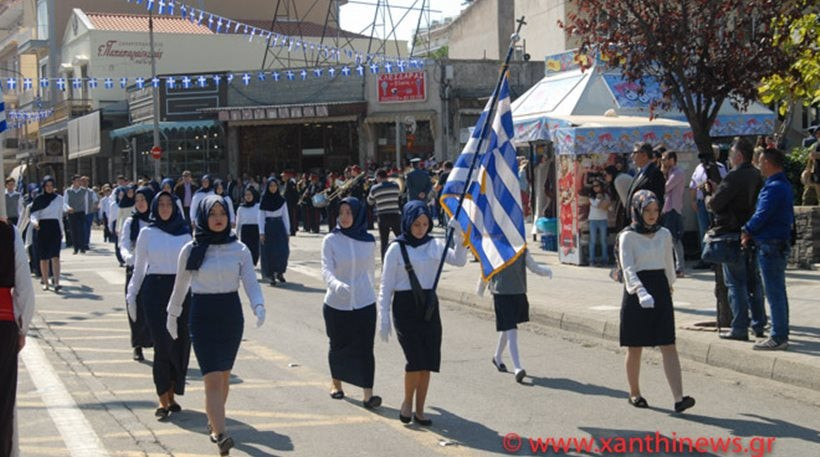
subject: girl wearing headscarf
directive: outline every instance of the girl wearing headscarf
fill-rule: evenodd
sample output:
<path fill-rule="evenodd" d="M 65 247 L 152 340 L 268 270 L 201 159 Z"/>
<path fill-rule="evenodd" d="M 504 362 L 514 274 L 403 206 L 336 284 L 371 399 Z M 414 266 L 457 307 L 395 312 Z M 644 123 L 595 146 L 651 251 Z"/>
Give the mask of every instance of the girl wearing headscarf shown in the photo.
<path fill-rule="evenodd" d="M 35 300 L 26 251 L 21 235 L 13 225 L 0 219 L 0 456 L 18 455 L 17 428 L 15 422 L 15 407 L 18 372 L 18 353 L 25 347 L 27 333 L 34 311 Z"/>
<path fill-rule="evenodd" d="M 230 375 L 243 333 L 244 319 L 238 292 L 240 280 L 243 284 L 259 326 L 264 323 L 265 315 L 264 299 L 256 277 L 249 249 L 232 234 L 224 198 L 211 194 L 202 200 L 197 211 L 197 222 L 193 241 L 186 244 L 180 252 L 173 292 L 168 303 L 166 328 L 173 339 L 178 339 L 178 318 L 183 315 L 183 304 L 191 290 L 190 323 L 190 333 L 195 354 L 205 382 L 206 412 L 211 432 L 211 440 L 218 445 L 221 455 L 227 455 L 234 442 L 225 432 L 225 403 L 228 395 Z"/>
<path fill-rule="evenodd" d="M 124 221 L 119 237 L 120 254 L 126 264 L 126 295 L 128 290 L 128 285 L 132 278 L 135 262 L 135 248 L 139 233 L 145 227 L 149 225 L 150 219 L 150 210 L 154 194 L 150 187 L 144 186 L 137 190 L 134 197 L 133 214 Z M 144 361 L 142 348 L 153 347 L 152 338 L 145 320 L 141 302 L 137 300 L 134 305 L 139 307 L 134 319 L 129 319 L 131 342 L 134 361 Z"/>
<path fill-rule="evenodd" d="M 261 197 L 258 216 L 258 226 L 260 230 L 262 270 L 263 277 L 270 280 L 271 285 L 275 285 L 277 280 L 283 283 L 285 282 L 284 273 L 287 267 L 289 255 L 289 243 L 290 223 L 287 203 L 280 193 L 279 181 L 274 177 L 269 177 Z"/>
<path fill-rule="evenodd" d="M 164 191 L 170 193 L 184 218 L 185 216 L 184 211 L 181 200 L 176 196 L 173 190 L 175 186 L 175 181 L 171 178 L 164 178 L 160 186 L 160 191 Z"/>
<path fill-rule="evenodd" d="M 60 253 L 62 241 L 64 204 L 63 197 L 56 192 L 56 183 L 53 177 L 47 175 L 43 180 L 41 186 L 43 193 L 37 196 L 32 205 L 30 219 L 33 229 L 37 231 L 37 254 L 40 261 L 41 281 L 43 290 L 48 290 L 49 264 L 53 273 L 52 280 L 56 292 L 62 288 L 59 283 L 60 273 Z"/>
<path fill-rule="evenodd" d="M 650 190 L 640 190 L 634 194 L 631 200 L 631 224 L 618 235 L 618 260 L 623 273 L 624 289 L 621 307 L 620 345 L 627 347 L 626 370 L 630 390 L 629 403 L 637 408 L 648 408 L 648 402 L 642 397 L 639 385 L 642 348 L 649 346 L 658 346 L 662 355 L 665 374 L 673 394 L 675 412 L 681 412 L 695 405 L 695 399 L 683 395 L 681 368 L 675 344 L 675 330 L 672 287 L 676 277 L 671 233 L 659 224 L 660 207 L 658 199 Z"/>
<path fill-rule="evenodd" d="M 217 195 L 222 196 L 226 201 L 228 209 L 230 221 L 232 226 L 235 226 L 236 217 L 235 216 L 234 206 L 231 198 L 227 194 L 226 187 L 221 179 L 215 179 L 213 182 L 213 192 Z"/>
<path fill-rule="evenodd" d="M 191 201 L 190 214 L 190 218 L 192 226 L 196 226 L 197 222 L 195 218 L 199 204 L 204 198 L 213 193 L 213 180 L 210 174 L 206 174 L 201 177 L 200 183 L 201 185 L 194 194 Z"/>
<path fill-rule="evenodd" d="M 375 303 L 375 263 L 374 258 L 375 238 L 367 232 L 366 210 L 358 199 L 349 196 L 340 202 L 336 228 L 323 238 L 322 246 L 321 271 L 327 287 L 324 299 L 323 314 L 330 345 L 328 357 L 332 379 L 331 398 L 338 399 L 344 398 L 342 382 L 350 383 L 364 389 L 363 405 L 369 409 L 381 406 L 381 397 L 372 395 L 375 367 L 375 360 L 373 351 L 377 313 Z"/>
<path fill-rule="evenodd" d="M 379 333 L 383 341 L 387 341 L 391 330 L 391 306 L 398 339 L 406 358 L 405 375 L 405 392 L 399 415 L 400 420 L 405 424 L 413 420 L 422 426 L 430 426 L 433 422 L 424 415 L 425 402 L 430 380 L 430 372 L 439 372 L 442 329 L 438 306 L 433 307 L 431 316 L 425 316 L 429 303 L 437 303 L 432 288 L 442 254 L 447 249 L 445 260 L 451 265 L 462 266 L 466 264 L 466 251 L 462 242 L 463 235 L 457 226 L 454 248 L 446 248 L 445 239 L 435 239 L 430 236 L 433 226 L 433 220 L 429 209 L 423 201 L 413 200 L 404 205 L 402 219 L 402 234 L 392 242 L 385 255 L 378 298 L 379 314 Z M 426 298 L 424 303 L 417 304 L 413 289 L 413 278 L 416 279 Z M 413 277 L 405 267 L 408 261 L 413 273 Z M 415 414 L 413 412 L 415 397 Z"/>
<path fill-rule="evenodd" d="M 134 251 L 134 272 L 128 283 L 127 290 L 128 311 L 131 322 L 145 321 L 154 345 L 153 378 L 159 400 L 155 415 L 160 421 L 182 409 L 175 400 L 175 395 L 183 395 L 190 352 L 190 341 L 187 324 L 189 309 L 189 299 L 184 296 L 178 321 L 178 339 L 172 340 L 166 328 L 167 318 L 166 308 L 174 285 L 179 255 L 183 248 L 191 239 L 188 225 L 171 192 L 161 191 L 151 202 L 150 223 L 139 232 Z"/>
<path fill-rule="evenodd" d="M 113 226 L 113 230 L 117 235 L 115 242 L 115 252 L 119 261 L 121 266 L 125 266 L 125 259 L 123 258 L 119 247 L 122 243 L 122 229 L 125 223 L 133 213 L 133 208 L 135 204 L 135 198 L 137 186 L 133 185 L 129 185 L 120 187 L 117 193 L 118 197 L 115 214 L 116 216 L 111 223 Z"/>
<path fill-rule="evenodd" d="M 236 227 L 241 241 L 248 247 L 251 252 L 254 266 L 256 266 L 259 258 L 260 244 L 260 233 L 258 221 L 259 211 L 259 193 L 253 186 L 249 185 L 245 188 L 242 201 L 237 211 L 236 218 Z"/>

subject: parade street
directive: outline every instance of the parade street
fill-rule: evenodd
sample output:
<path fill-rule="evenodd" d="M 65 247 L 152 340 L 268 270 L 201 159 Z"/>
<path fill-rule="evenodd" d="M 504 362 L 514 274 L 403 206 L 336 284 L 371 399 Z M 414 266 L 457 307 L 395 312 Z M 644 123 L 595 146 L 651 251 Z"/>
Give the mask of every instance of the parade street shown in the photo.
<path fill-rule="evenodd" d="M 301 233 L 291 240 L 291 258 L 285 286 L 263 286 L 269 322 L 257 330 L 244 293 L 245 331 L 232 376 L 227 428 L 238 443 L 231 456 L 384 456 L 546 454 L 589 455 L 731 455 L 820 456 L 820 392 L 682 358 L 684 392 L 698 400 L 694 408 L 676 415 L 657 352 L 647 351 L 641 374 L 642 389 L 651 409 L 635 409 L 628 404 L 622 352 L 617 343 L 534 323 L 525 324 L 520 335 L 521 356 L 529 377 L 519 386 L 510 373 L 499 373 L 490 362 L 497 338 L 491 313 L 449 301 L 442 301 L 443 340 L 441 373 L 432 376 L 427 412 L 435 424 L 428 429 L 398 421 L 405 361 L 394 335 L 387 344 L 377 341 L 375 391 L 385 403 L 373 411 L 361 407 L 361 390 L 346 384 L 344 401 L 329 398 L 328 343 L 321 311 L 325 286 L 321 278 L 319 255 L 321 236 Z M 21 455 L 28 457 L 53 456 L 208 456 L 217 454 L 207 435 L 202 377 L 192 355 L 185 395 L 178 399 L 184 410 L 159 423 L 153 415 L 156 399 L 151 372 L 151 349 L 142 363 L 132 361 L 124 296 L 124 269 L 118 268 L 111 249 L 95 230 L 91 251 L 81 256 L 62 250 L 64 289 L 58 294 L 37 290 L 35 315 L 26 347 L 21 354 L 18 399 Z M 578 308 L 589 308 L 583 289 L 566 279 L 569 270 L 552 261 L 555 277 L 550 285 L 558 297 L 576 296 Z M 595 445 L 586 450 L 530 448 L 539 439 L 567 442 L 595 438 Z M 678 452 L 653 446 L 661 438 L 703 440 L 699 450 Z M 631 446 L 651 444 L 647 449 L 615 447 L 631 439 Z M 727 451 L 712 445 L 736 438 Z M 441 287 L 456 279 L 445 274 Z M 530 300 L 539 301 L 538 292 L 531 290 Z M 621 295 L 615 295 L 610 305 L 617 306 Z"/>

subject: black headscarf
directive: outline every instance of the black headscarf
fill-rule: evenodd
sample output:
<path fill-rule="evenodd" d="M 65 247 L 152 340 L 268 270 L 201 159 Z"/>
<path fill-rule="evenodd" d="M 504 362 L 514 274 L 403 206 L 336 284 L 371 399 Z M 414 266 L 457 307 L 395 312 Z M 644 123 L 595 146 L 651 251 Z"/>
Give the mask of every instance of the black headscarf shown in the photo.
<path fill-rule="evenodd" d="M 216 204 L 222 205 L 229 219 L 227 203 L 223 197 L 216 195 L 209 195 L 200 202 L 197 212 L 196 225 L 194 232 L 194 243 L 189 256 L 186 266 L 186 270 L 198 270 L 203 262 L 206 253 L 209 246 L 213 244 L 225 244 L 236 241 L 236 236 L 232 234 L 231 228 L 229 220 L 224 230 L 218 233 L 210 230 L 208 223 L 209 213 Z"/>
<path fill-rule="evenodd" d="M 213 190 L 214 193 L 218 195 L 225 196 L 227 190 L 222 180 L 217 178 L 213 182 L 211 186 Z M 217 189 L 221 187 L 222 191 L 218 193 Z"/>
<path fill-rule="evenodd" d="M 144 186 L 136 190 L 134 200 L 136 200 L 136 194 L 142 195 L 145 199 L 147 204 L 147 208 L 145 212 L 140 212 L 135 209 L 131 217 L 130 236 L 131 241 L 135 242 L 138 236 L 140 229 L 140 220 L 149 223 L 150 221 L 150 210 L 152 206 L 152 201 L 154 196 L 154 192 L 152 188 L 148 186 Z"/>
<path fill-rule="evenodd" d="M 414 247 L 420 246 L 432 240 L 432 237 L 428 234 L 433 230 L 432 217 L 430 211 L 426 204 L 419 200 L 412 200 L 404 205 L 402 215 L 402 234 L 395 238 L 395 241 Z M 429 224 L 427 233 L 420 239 L 413 236 L 411 228 L 415 220 L 422 215 L 427 216 Z"/>
<path fill-rule="evenodd" d="M 350 207 L 353 217 L 353 224 L 348 228 L 342 228 L 337 219 L 337 224 L 332 233 L 340 233 L 355 240 L 367 242 L 375 242 L 374 236 L 367 231 L 367 214 L 360 200 L 354 197 L 347 197 L 342 200 L 339 206 L 346 204 Z"/>
<path fill-rule="evenodd" d="M 269 211 L 276 211 L 285 203 L 285 199 L 280 194 L 281 187 L 279 182 L 275 177 L 271 177 L 266 180 L 260 203 L 260 210 Z M 277 183 L 277 192 L 272 193 L 268 190 L 271 183 Z"/>
<path fill-rule="evenodd" d="M 134 185 L 129 186 L 122 186 L 122 194 L 118 202 L 119 208 L 129 208 L 134 206 L 135 202 L 134 197 L 128 197 L 128 191 L 134 191 L 138 188 Z"/>
<path fill-rule="evenodd" d="M 173 236 L 185 235 L 190 233 L 190 227 L 181 212 L 176 202 L 176 198 L 173 193 L 166 191 L 162 191 L 153 198 L 150 210 L 150 227 L 155 227 Z M 159 215 L 158 210 L 159 198 L 164 195 L 171 197 L 172 211 L 172 216 L 167 220 L 162 220 Z"/>
<path fill-rule="evenodd" d="M 201 187 L 195 192 L 200 193 L 209 193 L 213 191 L 213 181 L 211 175 L 206 174 L 202 176 L 200 181 Z M 207 179 L 208 185 L 207 188 L 204 183 Z"/>
<path fill-rule="evenodd" d="M 151 180 L 148 184 L 149 187 L 153 190 L 154 194 L 158 193 L 161 189 L 160 184 L 155 180 Z"/>
<path fill-rule="evenodd" d="M 661 228 L 660 217 L 653 226 L 646 225 L 643 217 L 643 213 L 648 206 L 652 203 L 660 204 L 654 193 L 648 190 L 638 190 L 633 196 L 631 202 L 631 209 L 632 221 L 630 229 L 643 234 L 656 232 Z"/>
<path fill-rule="evenodd" d="M 252 207 L 258 203 L 260 199 L 259 193 L 253 185 L 247 185 L 244 190 L 242 197 L 242 202 L 241 206 L 246 207 Z M 250 192 L 253 196 L 252 202 L 248 202 L 245 198 L 245 192 Z"/>
<path fill-rule="evenodd" d="M 56 186 L 56 181 L 52 176 L 48 175 L 43 178 L 41 183 L 41 187 L 42 193 L 35 198 L 31 209 L 31 213 L 44 209 L 49 206 L 52 201 L 57 197 Z M 53 186 L 53 191 L 49 193 L 45 191 L 45 186 L 47 182 L 51 182 Z"/>
<path fill-rule="evenodd" d="M 161 183 L 159 190 L 156 192 L 158 193 L 163 190 L 166 185 L 170 186 L 170 189 L 172 192 L 175 186 L 175 181 L 171 178 L 164 178 Z"/>

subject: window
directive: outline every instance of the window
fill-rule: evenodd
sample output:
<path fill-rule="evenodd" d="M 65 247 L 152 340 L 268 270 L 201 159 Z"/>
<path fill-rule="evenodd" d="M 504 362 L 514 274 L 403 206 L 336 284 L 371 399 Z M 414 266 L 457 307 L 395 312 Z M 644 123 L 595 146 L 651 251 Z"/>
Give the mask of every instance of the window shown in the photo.
<path fill-rule="evenodd" d="M 37 0 L 37 39 L 42 40 L 49 40 L 49 28 L 48 5 L 48 0 Z"/>

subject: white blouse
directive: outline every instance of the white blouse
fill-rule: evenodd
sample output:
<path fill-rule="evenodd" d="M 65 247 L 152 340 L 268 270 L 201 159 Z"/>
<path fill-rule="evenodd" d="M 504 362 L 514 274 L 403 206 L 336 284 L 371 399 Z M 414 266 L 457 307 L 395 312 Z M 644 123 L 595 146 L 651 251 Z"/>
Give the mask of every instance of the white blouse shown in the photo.
<path fill-rule="evenodd" d="M 39 225 L 40 220 L 44 220 L 55 219 L 59 221 L 62 229 L 62 224 L 64 209 L 63 197 L 61 195 L 57 195 L 50 203 L 47 207 L 37 211 L 32 212 L 30 218 L 31 222 Z"/>
<path fill-rule="evenodd" d="M 399 244 L 391 243 L 385 254 L 378 298 L 379 311 L 382 316 L 389 316 L 390 308 L 394 291 L 404 291 L 411 290 L 409 277 L 405 269 Z M 430 289 L 433 285 L 441 257 L 445 247 L 446 240 L 437 238 L 419 247 L 407 247 L 408 256 L 422 289 Z M 467 258 L 467 251 L 458 235 L 454 241 L 455 248 L 448 248 L 445 262 L 455 266 L 465 266 Z"/>
<path fill-rule="evenodd" d="M 376 300 L 375 291 L 375 242 L 367 242 L 355 240 L 342 234 L 331 233 L 324 237 L 322 244 L 321 267 L 322 274 L 327 287 L 324 303 L 337 310 L 348 311 L 359 309 L 374 304 Z"/>
<path fill-rule="evenodd" d="M 250 207 L 239 206 L 236 216 L 236 225 L 237 231 L 238 233 L 243 225 L 248 225 L 252 224 L 257 225 L 258 221 L 259 205 L 258 203 Z"/>
<path fill-rule="evenodd" d="M 16 228 L 12 227 L 14 231 L 15 277 L 15 286 L 12 292 L 13 311 L 15 320 L 17 321 L 20 335 L 25 335 L 27 332 L 34 313 L 35 299 L 34 292 L 29 265 L 27 251 L 20 234 Z"/>
<path fill-rule="evenodd" d="M 652 237 L 632 231 L 622 232 L 618 240 L 620 261 L 627 293 L 635 294 L 643 285 L 637 275 L 638 271 L 653 270 L 664 270 L 670 287 L 674 282 L 676 278 L 673 253 L 673 243 L 671 233 L 665 228 L 661 228 Z"/>
<path fill-rule="evenodd" d="M 117 234 L 121 234 L 123 226 L 127 220 L 129 220 L 135 209 L 134 206 L 126 207 L 122 208 L 117 205 L 116 214 L 116 218 L 114 222 L 115 223 L 114 227 Z"/>
<path fill-rule="evenodd" d="M 135 246 L 130 237 L 130 232 L 133 221 L 133 217 L 128 217 L 122 225 L 122 231 L 118 234 L 119 238 L 119 243 L 120 253 L 127 266 L 134 266 L 134 252 Z M 150 223 L 139 219 L 140 231 Z"/>
<path fill-rule="evenodd" d="M 180 316 L 182 312 L 182 304 L 190 288 L 194 294 L 218 294 L 236 292 L 239 288 L 240 278 L 252 309 L 259 305 L 264 305 L 264 300 L 261 289 L 257 281 L 251 254 L 247 246 L 240 242 L 209 246 L 199 269 L 193 271 L 185 269 L 193 244 L 192 240 L 182 248 L 177 263 L 176 278 L 173 291 L 167 309 L 169 315 Z"/>
<path fill-rule="evenodd" d="M 160 274 L 165 275 L 176 274 L 179 255 L 185 245 L 191 241 L 191 235 L 187 234 L 174 236 L 156 227 L 147 227 L 140 230 L 133 256 L 135 259 L 133 275 L 127 288 L 126 303 L 135 303 L 145 276 L 152 274 Z"/>
<path fill-rule="evenodd" d="M 282 218 L 283 223 L 285 227 L 285 232 L 289 234 L 290 232 L 290 225 L 288 207 L 286 202 L 280 208 L 275 211 L 271 211 L 259 210 L 258 217 L 258 222 L 260 234 L 264 236 L 265 226 L 265 220 L 268 218 Z"/>

